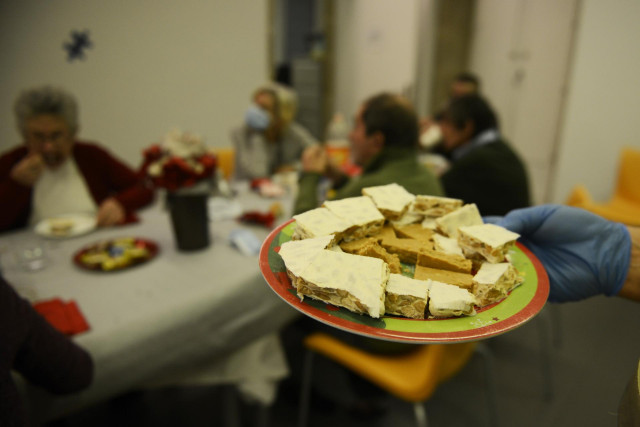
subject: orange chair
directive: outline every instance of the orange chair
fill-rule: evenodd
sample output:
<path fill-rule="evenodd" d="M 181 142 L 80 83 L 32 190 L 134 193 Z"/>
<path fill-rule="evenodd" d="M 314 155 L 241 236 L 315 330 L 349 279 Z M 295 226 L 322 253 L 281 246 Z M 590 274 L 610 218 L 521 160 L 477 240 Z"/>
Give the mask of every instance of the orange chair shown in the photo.
<path fill-rule="evenodd" d="M 427 427 L 427 417 L 424 403 L 432 396 L 439 384 L 449 379 L 462 369 L 470 359 L 474 351 L 484 356 L 486 375 L 489 390 L 487 397 L 492 425 L 496 425 L 497 415 L 491 356 L 483 343 L 467 343 L 422 345 L 415 351 L 408 354 L 392 355 L 372 354 L 349 345 L 334 337 L 318 331 L 305 338 L 304 344 L 307 349 L 302 385 L 299 419 L 299 427 L 305 427 L 307 422 L 310 393 L 313 357 L 314 353 L 320 354 L 351 370 L 395 396 L 413 404 L 417 425 Z"/>
<path fill-rule="evenodd" d="M 218 167 L 222 172 L 225 179 L 229 180 L 232 176 L 234 172 L 235 166 L 235 152 L 234 148 L 215 148 L 211 149 L 211 153 L 216 155 L 218 160 Z"/>
<path fill-rule="evenodd" d="M 618 172 L 616 187 L 613 197 L 607 203 L 598 203 L 593 201 L 588 191 L 584 185 L 579 185 L 574 188 L 567 201 L 567 205 L 578 207 L 585 209 L 610 220 L 623 223 L 629 225 L 640 226 L 640 151 L 627 147 L 622 152 Z"/>

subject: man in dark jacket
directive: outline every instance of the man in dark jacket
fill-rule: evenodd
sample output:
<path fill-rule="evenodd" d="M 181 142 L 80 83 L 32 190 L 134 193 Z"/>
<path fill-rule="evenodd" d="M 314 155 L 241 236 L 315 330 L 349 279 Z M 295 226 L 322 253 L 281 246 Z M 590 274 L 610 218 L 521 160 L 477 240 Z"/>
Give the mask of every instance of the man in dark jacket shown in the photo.
<path fill-rule="evenodd" d="M 466 203 L 476 203 L 482 215 L 503 215 L 513 209 L 527 207 L 530 203 L 528 176 L 523 163 L 514 150 L 501 136 L 497 118 L 487 101 L 478 95 L 468 95 L 452 99 L 441 115 L 439 122 L 443 137 L 443 148 L 451 161 L 451 166 L 440 178 L 447 196 L 462 199 Z"/>

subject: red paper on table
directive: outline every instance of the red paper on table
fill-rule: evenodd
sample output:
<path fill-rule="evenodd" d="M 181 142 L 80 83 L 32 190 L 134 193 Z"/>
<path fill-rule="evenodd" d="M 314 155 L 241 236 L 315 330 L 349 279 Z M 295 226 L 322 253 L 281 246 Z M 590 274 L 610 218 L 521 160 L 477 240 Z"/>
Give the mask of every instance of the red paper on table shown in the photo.
<path fill-rule="evenodd" d="M 248 211 L 243 213 L 238 219 L 240 221 L 245 223 L 249 223 L 262 225 L 268 228 L 272 228 L 275 220 L 275 215 L 271 212 Z"/>
<path fill-rule="evenodd" d="M 41 315 L 56 329 L 62 333 L 68 335 L 74 335 L 89 330 L 89 326 L 78 307 L 76 302 L 72 300 L 66 303 L 57 297 L 51 300 L 34 303 L 33 308 Z"/>

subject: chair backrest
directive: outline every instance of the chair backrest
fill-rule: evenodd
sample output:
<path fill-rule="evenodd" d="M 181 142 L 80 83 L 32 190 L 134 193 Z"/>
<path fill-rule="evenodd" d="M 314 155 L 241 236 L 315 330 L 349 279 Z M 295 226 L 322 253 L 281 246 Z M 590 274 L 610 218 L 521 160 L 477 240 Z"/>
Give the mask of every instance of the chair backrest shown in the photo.
<path fill-rule="evenodd" d="M 616 194 L 624 198 L 640 203 L 640 150 L 627 147 L 622 150 L 620 161 L 617 183 Z"/>

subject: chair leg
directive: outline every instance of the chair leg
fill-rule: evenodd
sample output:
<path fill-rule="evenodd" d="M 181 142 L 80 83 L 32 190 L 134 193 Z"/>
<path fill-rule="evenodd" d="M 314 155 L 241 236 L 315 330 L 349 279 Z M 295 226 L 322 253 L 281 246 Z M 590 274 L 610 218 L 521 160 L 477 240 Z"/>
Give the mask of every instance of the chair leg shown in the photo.
<path fill-rule="evenodd" d="M 230 385 L 224 385 L 223 388 L 224 397 L 223 395 L 224 403 L 223 402 L 224 409 L 224 413 L 225 427 L 238 427 L 241 425 L 240 416 L 239 405 L 237 393 L 235 387 Z"/>
<path fill-rule="evenodd" d="M 428 427 L 428 420 L 424 402 L 415 402 L 413 406 L 414 410 L 414 414 L 416 419 L 416 423 L 417 427 Z"/>
<path fill-rule="evenodd" d="M 256 412 L 255 423 L 256 427 L 268 427 L 269 423 L 269 406 L 262 404 L 258 404 Z"/>
<path fill-rule="evenodd" d="M 489 348 L 484 342 L 479 342 L 476 347 L 476 351 L 483 359 L 485 374 L 485 378 L 487 390 L 487 405 L 489 413 L 489 425 L 493 427 L 499 427 L 499 422 L 497 406 L 497 390 L 495 380 L 493 364 L 493 357 Z"/>
<path fill-rule="evenodd" d="M 303 368 L 302 379 L 298 425 L 300 427 L 306 427 L 308 418 L 310 404 L 310 400 L 312 377 L 312 367 L 314 354 L 311 350 L 307 350 L 305 356 Z"/>

